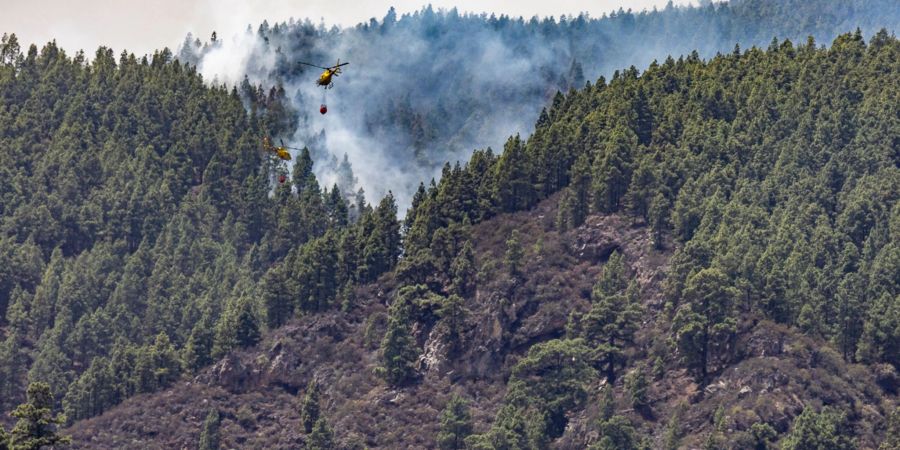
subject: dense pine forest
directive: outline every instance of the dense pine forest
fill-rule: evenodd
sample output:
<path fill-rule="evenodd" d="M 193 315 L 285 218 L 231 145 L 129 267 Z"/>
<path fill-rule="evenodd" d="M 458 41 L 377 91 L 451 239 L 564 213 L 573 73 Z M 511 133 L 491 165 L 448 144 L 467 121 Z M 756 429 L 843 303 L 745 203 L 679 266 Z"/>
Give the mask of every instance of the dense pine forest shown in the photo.
<path fill-rule="evenodd" d="M 203 79 L 195 66 L 164 50 L 142 58 L 101 48 L 92 57 L 67 55 L 54 44 L 22 50 L 14 34 L 0 40 L 0 312 L 0 425 L 0 449 L 54 444 L 53 422 L 80 447 L 323 448 L 597 448 L 893 449 L 900 431 L 900 205 L 900 42 L 884 29 L 866 40 L 861 30 L 840 35 L 832 42 L 773 40 L 765 47 L 740 47 L 704 60 L 697 51 L 622 70 L 552 97 L 528 136 L 512 135 L 500 149 L 476 149 L 466 163 L 445 164 L 439 180 L 420 184 L 410 204 L 399 205 L 390 193 L 372 203 L 336 183 L 322 186 L 315 175 L 314 150 L 300 150 L 290 168 L 263 151 L 263 136 L 293 136 L 302 117 L 283 85 L 229 87 Z"/>
<path fill-rule="evenodd" d="M 347 283 L 370 281 L 397 263 L 400 241 L 397 208 L 390 195 L 373 208 L 361 201 L 351 207 L 337 189 L 318 186 L 307 151 L 300 155 L 286 183 L 274 181 L 284 170 L 262 152 L 262 137 L 280 130 L 289 114 L 276 88 L 261 100 L 259 115 L 248 115 L 236 90 L 205 86 L 194 69 L 174 61 L 166 51 L 139 60 L 125 53 L 118 59 L 102 47 L 88 65 L 81 53 L 71 59 L 53 44 L 21 53 L 14 35 L 3 37 L 0 88 L 2 95 L 2 231 L 0 235 L 0 309 L 4 310 L 0 387 L 3 411 L 22 401 L 27 381 L 46 381 L 71 420 L 92 416 L 132 395 L 157 390 L 211 362 L 234 347 L 254 344 L 265 327 L 275 327 L 289 317 L 302 290 L 301 310 L 315 311 L 328 308 Z M 260 304 L 259 295 L 272 296 Z M 352 209 L 355 223 L 347 224 Z"/>
<path fill-rule="evenodd" d="M 510 138 L 499 155 L 480 150 L 464 168 L 447 169 L 438 186 L 421 190 L 408 216 L 403 267 L 427 268 L 412 275 L 412 282 L 426 281 L 433 272 L 454 274 L 457 264 L 441 265 L 439 231 L 504 212 L 525 211 L 558 190 L 563 190 L 555 226 L 561 231 L 583 225 L 588 215 L 623 212 L 647 226 L 655 248 L 666 249 L 670 234 L 675 248 L 665 282 L 665 303 L 658 317 L 660 334 L 650 342 L 649 358 L 663 365 L 674 358 L 704 386 L 735 363 L 736 337 L 761 319 L 787 325 L 825 343 L 845 362 L 866 364 L 880 376 L 887 398 L 895 398 L 900 360 L 900 205 L 900 70 L 897 40 L 882 30 L 867 45 L 859 33 L 839 36 L 828 49 L 817 49 L 814 40 L 799 44 L 774 41 L 766 51 L 753 48 L 703 62 L 696 54 L 652 64 L 644 73 L 626 69 L 568 96 L 557 95 L 551 108 L 542 113 L 531 139 Z M 627 271 L 611 259 L 592 291 L 590 310 L 570 316 L 565 338 L 534 345 L 512 369 L 505 400 L 489 432 L 476 438 L 475 448 L 540 448 L 563 433 L 568 412 L 585 404 L 591 380 L 599 376 L 616 383 L 640 319 L 639 286 L 627 282 Z M 851 411 L 822 412 L 809 430 L 797 429 L 783 440 L 782 448 L 849 448 L 853 442 L 843 422 Z M 598 448 L 633 448 L 617 441 L 631 427 L 612 415 L 599 425 L 612 441 L 601 440 Z M 831 443 L 805 444 L 799 433 L 825 433 L 816 427 L 838 427 Z M 520 252 L 513 236 L 507 243 L 508 274 L 515 279 Z M 455 280 L 430 289 L 452 294 L 464 283 Z M 424 318 L 395 314 L 391 315 L 416 323 Z"/>

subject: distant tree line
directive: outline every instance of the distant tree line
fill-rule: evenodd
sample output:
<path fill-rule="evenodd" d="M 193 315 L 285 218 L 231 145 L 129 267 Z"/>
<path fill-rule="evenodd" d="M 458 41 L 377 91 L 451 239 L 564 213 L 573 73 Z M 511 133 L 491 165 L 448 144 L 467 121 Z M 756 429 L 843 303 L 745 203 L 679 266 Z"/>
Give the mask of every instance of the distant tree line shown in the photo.
<path fill-rule="evenodd" d="M 668 5 L 643 11 L 620 8 L 598 16 L 583 14 L 552 17 L 521 17 L 487 13 L 475 14 L 429 6 L 404 14 L 390 8 L 385 15 L 347 28 L 328 27 L 309 19 L 291 19 L 285 22 L 264 22 L 245 33 L 255 44 L 245 69 L 251 80 L 279 80 L 294 90 L 290 93 L 297 105 L 319 104 L 319 92 L 312 92 L 312 82 L 319 70 L 298 63 L 331 64 L 339 58 L 352 61 L 346 75 L 328 95 L 330 101 L 347 106 L 340 112 L 348 129 L 390 161 L 392 166 L 417 174 L 428 174 L 452 157 L 468 156 L 473 147 L 500 143 L 511 126 L 530 131 L 535 116 L 556 91 L 584 88 L 585 81 L 631 65 L 646 67 L 654 58 L 698 52 L 702 58 L 728 52 L 735 44 L 765 46 L 775 36 L 798 40 L 811 36 L 823 42 L 860 27 L 867 38 L 883 27 L 890 29 L 900 23 L 900 13 L 894 0 L 732 0 L 699 2 L 693 6 Z M 243 51 L 220 39 L 204 41 L 188 35 L 176 55 L 181 61 L 196 65 L 213 50 Z M 299 115 L 318 114 L 314 108 L 300 108 Z"/>

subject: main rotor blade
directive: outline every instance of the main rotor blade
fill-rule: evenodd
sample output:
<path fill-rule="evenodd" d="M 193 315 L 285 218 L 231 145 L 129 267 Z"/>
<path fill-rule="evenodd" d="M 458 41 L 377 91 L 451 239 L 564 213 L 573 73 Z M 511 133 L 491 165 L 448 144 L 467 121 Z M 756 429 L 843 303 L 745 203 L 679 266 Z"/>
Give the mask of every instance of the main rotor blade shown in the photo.
<path fill-rule="evenodd" d="M 316 65 L 300 61 L 297 62 L 300 64 L 301 64 L 318 68 L 325 70 L 328 70 L 329 68 Z"/>

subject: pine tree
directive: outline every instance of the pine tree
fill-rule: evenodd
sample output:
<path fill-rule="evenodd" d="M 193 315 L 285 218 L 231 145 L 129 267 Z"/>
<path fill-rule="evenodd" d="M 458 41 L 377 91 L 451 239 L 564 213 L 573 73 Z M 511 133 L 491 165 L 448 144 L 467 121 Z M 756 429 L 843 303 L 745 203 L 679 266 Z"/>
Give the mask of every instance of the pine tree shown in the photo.
<path fill-rule="evenodd" d="M 453 394 L 451 398 L 440 415 L 440 430 L 437 436 L 437 441 L 438 447 L 442 450 L 461 450 L 466 448 L 465 443 L 465 439 L 472 434 L 473 427 L 472 420 L 469 410 L 468 402 L 457 394 Z"/>
<path fill-rule="evenodd" d="M 811 407 L 806 407 L 800 415 L 796 417 L 790 431 L 782 442 L 782 449 L 787 450 L 846 450 L 855 449 L 856 446 L 850 437 L 850 431 L 847 427 L 845 415 L 833 409 L 827 407 L 817 414 Z"/>
<path fill-rule="evenodd" d="M 161 387 L 168 386 L 179 378 L 181 373 L 181 362 L 175 347 L 166 333 L 162 332 L 157 335 L 151 349 L 155 368 L 154 373 L 157 385 Z"/>
<path fill-rule="evenodd" d="M 363 252 L 364 268 L 363 281 L 373 281 L 380 275 L 392 269 L 396 264 L 401 250 L 400 225 L 397 219 L 397 208 L 392 194 L 390 192 L 383 199 L 370 217 L 371 223 L 371 233 L 367 236 Z"/>
<path fill-rule="evenodd" d="M 590 204 L 590 189 L 591 183 L 590 164 L 587 154 L 583 153 L 575 162 L 572 168 L 572 177 L 570 186 L 571 216 L 571 227 L 575 228 L 581 226 L 584 222 L 589 212 Z"/>
<path fill-rule="evenodd" d="M 358 222 L 363 217 L 370 213 L 371 213 L 371 206 L 367 204 L 364 190 L 363 188 L 359 188 L 351 200 L 353 201 L 351 218 L 354 223 Z"/>
<path fill-rule="evenodd" d="M 767 450 L 771 448 L 771 443 L 778 435 L 774 428 L 768 424 L 763 422 L 757 422 L 752 425 L 749 433 L 752 440 L 751 444 L 755 450 Z"/>
<path fill-rule="evenodd" d="M 347 203 L 337 184 L 335 184 L 331 190 L 326 195 L 325 210 L 327 211 L 329 227 L 333 229 L 346 226 L 349 220 Z"/>
<path fill-rule="evenodd" d="M 560 198 L 556 221 L 556 228 L 559 233 L 565 233 L 571 228 L 574 205 L 573 207 L 573 195 L 570 188 L 567 188 L 563 190 Z"/>
<path fill-rule="evenodd" d="M 220 432 L 221 418 L 218 409 L 212 407 L 207 415 L 202 426 L 199 442 L 199 450 L 220 450 Z"/>
<path fill-rule="evenodd" d="M 99 414 L 120 401 L 120 395 L 115 390 L 116 381 L 109 360 L 103 357 L 93 358 L 89 368 L 70 385 L 62 402 L 64 414 L 69 422 L 92 417 Z"/>
<path fill-rule="evenodd" d="M 636 450 L 639 448 L 634 428 L 631 423 L 627 418 L 620 415 L 615 415 L 606 420 L 601 420 L 599 424 L 601 438 L 600 441 L 590 447 L 590 450 Z"/>
<path fill-rule="evenodd" d="M 26 350 L 28 345 L 28 316 L 26 312 L 24 298 L 24 291 L 17 286 L 13 292 L 14 301 L 8 308 L 6 312 L 7 326 L 6 331 L 7 335 L 5 340 L 0 345 L 0 408 L 6 409 L 14 407 L 16 399 L 20 397 L 22 386 L 28 366 L 28 354 Z"/>
<path fill-rule="evenodd" d="M 864 302 L 863 295 L 864 289 L 862 279 L 858 273 L 849 273 L 839 283 L 835 297 L 836 302 L 839 306 L 840 321 L 835 339 L 845 361 L 852 361 L 857 349 L 857 345 L 864 328 L 863 306 Z M 828 323 L 827 319 L 821 319 L 822 324 Z"/>
<path fill-rule="evenodd" d="M 431 258 L 440 273 L 449 275 L 452 262 L 457 252 L 456 237 L 454 231 L 455 226 L 439 227 L 433 234 L 430 246 L 431 254 Z"/>
<path fill-rule="evenodd" d="M 895 366 L 900 366 L 900 294 L 892 298 L 889 293 L 884 293 L 874 301 L 870 307 L 868 317 L 864 325 L 856 354 L 856 358 L 862 362 L 871 363 L 879 361 L 890 363 Z"/>
<path fill-rule="evenodd" d="M 685 408 L 685 404 L 678 405 L 670 417 L 669 421 L 667 422 L 663 436 L 663 450 L 677 450 L 683 433 L 681 420 L 682 422 L 683 411 Z"/>
<path fill-rule="evenodd" d="M 644 368 L 640 366 L 627 375 L 625 379 L 625 385 L 633 407 L 639 411 L 644 410 L 648 405 L 648 400 L 647 396 L 648 384 Z"/>
<path fill-rule="evenodd" d="M 235 348 L 242 348 L 256 345 L 261 338 L 258 321 L 254 312 L 251 299 L 244 295 L 231 301 L 216 325 L 216 333 L 213 348 L 213 356 L 218 358 Z"/>
<path fill-rule="evenodd" d="M 897 407 L 890 415 L 888 419 L 886 437 L 879 447 L 879 450 L 890 450 L 900 448 L 900 407 Z"/>
<path fill-rule="evenodd" d="M 726 359 L 731 351 L 736 327 L 733 306 L 738 293 L 735 288 L 731 287 L 727 276 L 717 268 L 703 269 L 688 279 L 682 297 L 684 304 L 678 311 L 673 324 L 678 348 L 685 363 L 701 382 L 706 382 L 711 362 Z"/>
<path fill-rule="evenodd" d="M 722 435 L 727 431 L 728 423 L 728 417 L 726 414 L 726 408 L 721 405 L 719 405 L 713 413 L 713 430 L 709 435 L 710 439 L 708 441 L 716 444 L 717 447 L 721 447 L 721 442 L 724 436 Z"/>
<path fill-rule="evenodd" d="M 341 193 L 352 193 L 358 182 L 357 178 L 354 175 L 350 161 L 347 153 L 344 153 L 343 157 L 337 169 L 338 179 L 336 185 L 340 190 Z"/>
<path fill-rule="evenodd" d="M 381 343 L 382 359 L 382 365 L 379 371 L 382 377 L 392 386 L 400 386 L 407 383 L 415 377 L 415 364 L 418 358 L 419 351 L 413 338 L 410 333 L 410 328 L 407 317 L 396 317 L 392 314 L 389 319 L 386 333 Z"/>
<path fill-rule="evenodd" d="M 454 294 L 442 299 L 441 303 L 437 312 L 442 322 L 447 327 L 447 332 L 448 354 L 452 356 L 462 347 L 462 335 L 467 313 L 464 304 L 464 300 L 460 297 Z"/>
<path fill-rule="evenodd" d="M 0 426 L 0 450 L 9 450 L 9 441 L 10 437 L 9 435 L 3 426 Z"/>
<path fill-rule="evenodd" d="M 27 380 L 50 380 L 46 382 L 51 388 L 54 399 L 62 396 L 64 390 L 74 379 L 74 373 L 71 369 L 72 361 L 63 348 L 64 341 L 63 337 L 67 331 L 72 329 L 71 319 L 65 320 L 66 316 L 71 317 L 66 313 L 58 314 L 56 323 L 53 329 L 47 331 L 39 342 L 37 356 L 27 374 Z"/>
<path fill-rule="evenodd" d="M 616 404 L 615 400 L 614 387 L 608 385 L 603 388 L 598 408 L 600 416 L 598 418 L 601 423 L 609 420 L 615 415 L 616 409 Z"/>
<path fill-rule="evenodd" d="M 593 187 L 594 209 L 599 212 L 617 212 L 620 206 L 631 181 L 631 155 L 632 149 L 636 144 L 636 140 L 632 132 L 623 128 L 617 128 L 611 132 L 610 137 L 601 154 L 595 158 L 592 177 Z"/>
<path fill-rule="evenodd" d="M 434 305 L 425 307 L 430 308 L 441 305 L 442 299 L 429 291 L 427 286 L 423 285 L 401 287 L 390 307 L 387 329 L 381 343 L 381 353 L 382 365 L 377 369 L 377 373 L 391 386 L 400 386 L 408 383 L 413 380 L 416 375 L 416 363 L 418 359 L 419 349 L 415 340 L 411 333 L 411 326 L 420 315 L 423 304 Z"/>
<path fill-rule="evenodd" d="M 664 233 L 666 229 L 669 205 L 668 201 L 660 191 L 651 200 L 647 214 L 648 218 L 648 222 L 651 232 L 652 243 L 657 250 L 663 249 L 665 244 L 664 239 Z"/>
<path fill-rule="evenodd" d="M 314 175 L 310 175 L 302 187 L 298 186 L 297 199 L 293 201 L 296 205 L 295 209 L 299 211 L 299 220 L 296 215 L 286 221 L 279 221 L 279 227 L 287 226 L 290 233 L 295 236 L 294 243 L 300 243 L 304 240 L 309 240 L 321 236 L 326 231 L 328 223 L 328 214 L 323 199 L 323 194 Z M 302 225 L 303 233 L 297 233 L 298 224 Z"/>
<path fill-rule="evenodd" d="M 30 383 L 27 390 L 27 402 L 18 406 L 10 415 L 18 420 L 10 433 L 9 442 L 10 449 L 21 450 L 37 450 L 44 447 L 51 447 L 65 445 L 71 441 L 69 437 L 58 434 L 57 428 L 66 421 L 64 416 L 54 416 L 52 411 L 53 399 L 49 385 L 41 382 Z"/>
<path fill-rule="evenodd" d="M 385 271 L 393 268 L 396 264 L 401 251 L 401 246 L 400 225 L 397 219 L 397 204 L 391 191 L 383 198 L 374 212 L 376 232 L 383 240 L 387 258 Z"/>
<path fill-rule="evenodd" d="M 303 425 L 305 433 L 311 433 L 314 426 L 320 417 L 319 392 L 318 383 L 313 379 L 308 383 L 301 407 L 301 421 Z"/>
<path fill-rule="evenodd" d="M 511 212 L 524 209 L 532 205 L 536 197 L 536 193 L 530 178 L 529 162 L 521 139 L 518 135 L 509 138 L 504 146 L 504 152 L 494 166 L 494 189 L 493 196 L 502 211 Z"/>
<path fill-rule="evenodd" d="M 569 326 L 578 337 L 583 337 L 588 345 L 592 347 L 600 367 L 609 381 L 615 381 L 617 374 L 617 368 L 625 363 L 624 349 L 633 342 L 634 335 L 640 323 L 641 311 L 638 295 L 638 286 L 636 282 L 627 285 L 624 265 L 621 255 L 615 251 L 610 257 L 592 291 L 592 306 L 588 313 L 581 317 L 575 317 L 575 322 Z"/>
<path fill-rule="evenodd" d="M 506 242 L 506 251 L 504 261 L 508 269 L 510 275 L 517 276 L 520 272 L 522 260 L 524 256 L 523 249 L 520 240 L 518 230 L 513 230 L 509 238 Z"/>
<path fill-rule="evenodd" d="M 693 236 L 695 231 L 700 224 L 702 216 L 702 207 L 705 196 L 696 178 L 690 178 L 682 187 L 675 198 L 670 214 L 670 219 L 673 229 L 673 234 L 679 238 L 682 242 L 688 242 Z"/>
<path fill-rule="evenodd" d="M 331 450 L 335 449 L 334 434 L 331 428 L 324 417 L 320 417 L 315 423 L 307 441 L 306 450 Z"/>
<path fill-rule="evenodd" d="M 311 183 L 315 181 L 315 177 L 313 171 L 313 162 L 308 148 L 304 147 L 300 152 L 293 166 L 292 175 L 292 182 L 294 186 L 296 186 L 298 195 L 302 196 L 307 189 L 311 187 Z M 318 190 L 318 184 L 316 181 L 315 189 Z"/>
<path fill-rule="evenodd" d="M 568 80 L 567 87 L 574 89 L 580 89 L 584 87 L 585 82 L 585 78 L 583 72 L 583 68 L 581 63 L 574 59 L 573 59 L 569 69 L 567 80 Z"/>
<path fill-rule="evenodd" d="M 250 300 L 246 298 L 242 298 L 239 302 L 236 320 L 235 336 L 236 344 L 240 347 L 247 347 L 255 345 L 260 341 L 261 336 L 257 319 Z"/>
<path fill-rule="evenodd" d="M 476 276 L 477 270 L 475 264 L 473 248 L 471 242 L 467 240 L 454 258 L 450 266 L 451 276 L 451 282 L 450 291 L 455 294 L 466 299 L 474 294 L 476 285 Z"/>
<path fill-rule="evenodd" d="M 402 234 L 405 238 L 404 243 L 407 250 L 414 248 L 418 249 L 420 247 L 410 247 L 410 232 L 417 220 L 420 209 L 426 200 L 427 194 L 424 182 L 420 182 L 418 187 L 412 198 L 410 205 L 406 212 L 406 215 L 402 224 L 401 231 Z"/>
<path fill-rule="evenodd" d="M 212 363 L 212 354 L 215 335 L 214 325 L 209 313 L 204 313 L 201 317 L 200 321 L 194 326 L 182 352 L 182 359 L 185 371 L 189 373 L 195 373 L 202 368 Z"/>
<path fill-rule="evenodd" d="M 514 429 L 515 418 L 533 414 L 539 419 L 534 432 L 543 438 L 554 439 L 562 434 L 567 423 L 566 412 L 583 405 L 588 395 L 586 382 L 594 378 L 596 373 L 589 364 L 589 350 L 581 339 L 558 339 L 537 344 L 531 347 L 526 355 L 514 366 L 508 386 L 505 402 L 507 410 L 498 414 L 498 421 L 503 428 Z"/>
<path fill-rule="evenodd" d="M 308 243 L 302 247 L 293 265 L 293 274 L 291 283 L 299 288 L 297 292 L 292 294 L 296 301 L 301 311 L 308 312 L 325 311 L 334 301 L 339 290 L 337 247 L 333 232 L 328 232 L 322 237 Z"/>
<path fill-rule="evenodd" d="M 628 288 L 629 284 L 627 272 L 624 257 L 620 251 L 614 250 L 610 255 L 601 272 L 600 276 L 595 284 L 594 289 L 597 292 L 592 292 L 592 300 L 597 301 L 609 296 L 622 292 Z"/>
<path fill-rule="evenodd" d="M 294 303 L 293 292 L 294 290 L 293 281 L 289 278 L 285 264 L 281 264 L 269 269 L 263 276 L 260 282 L 263 300 L 265 306 L 266 316 L 266 324 L 271 330 L 282 325 L 293 315 Z"/>

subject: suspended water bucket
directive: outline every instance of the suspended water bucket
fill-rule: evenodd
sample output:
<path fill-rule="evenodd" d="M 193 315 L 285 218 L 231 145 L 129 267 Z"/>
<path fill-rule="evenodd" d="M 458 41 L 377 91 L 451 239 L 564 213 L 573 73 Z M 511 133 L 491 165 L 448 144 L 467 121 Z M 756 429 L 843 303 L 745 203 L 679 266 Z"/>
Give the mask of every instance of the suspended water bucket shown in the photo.
<path fill-rule="evenodd" d="M 327 113 L 327 107 L 325 104 L 321 104 L 320 109 L 319 108 L 320 113 L 324 115 L 325 114 Z"/>

